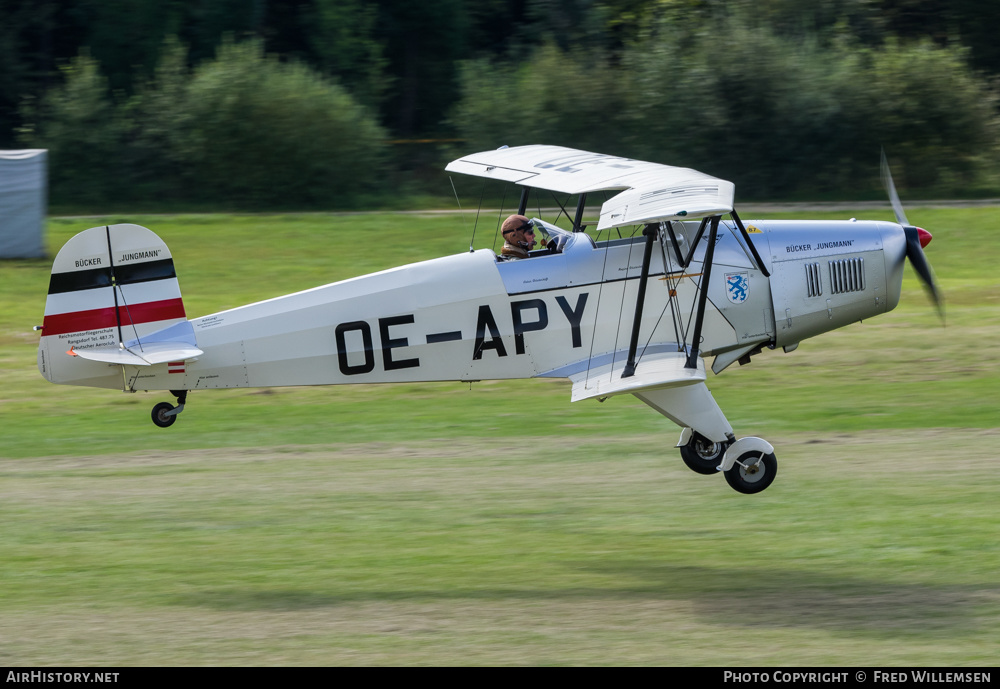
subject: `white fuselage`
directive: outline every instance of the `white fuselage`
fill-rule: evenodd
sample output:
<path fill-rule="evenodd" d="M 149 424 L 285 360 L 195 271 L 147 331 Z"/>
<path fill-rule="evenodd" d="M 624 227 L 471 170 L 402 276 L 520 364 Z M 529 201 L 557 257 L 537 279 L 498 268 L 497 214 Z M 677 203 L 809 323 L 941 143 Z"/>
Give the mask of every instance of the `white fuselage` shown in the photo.
<path fill-rule="evenodd" d="M 550 377 L 569 377 L 582 369 L 625 358 L 633 322 L 643 251 L 643 237 L 595 243 L 581 233 L 560 254 L 542 254 L 520 261 L 497 262 L 493 251 L 481 250 L 398 267 L 190 320 L 201 356 L 176 365 L 124 366 L 74 358 L 72 371 L 60 365 L 59 382 L 138 390 L 192 390 L 218 388 Z M 902 256 L 883 261 L 883 234 L 894 237 L 900 226 L 889 223 L 790 223 L 767 221 L 754 223 L 752 236 L 771 274 L 770 280 L 755 268 L 737 235 L 720 228 L 712 269 L 700 353 L 706 356 L 748 350 L 761 344 L 788 345 L 815 334 L 886 311 L 897 303 Z M 638 353 L 681 349 L 679 342 L 690 341 L 697 285 L 701 278 L 707 237 L 703 237 L 690 265 L 681 270 L 668 243 L 654 246 L 641 322 Z M 831 261 L 854 259 L 854 290 L 830 290 Z M 808 282 L 818 274 L 821 285 Z"/>

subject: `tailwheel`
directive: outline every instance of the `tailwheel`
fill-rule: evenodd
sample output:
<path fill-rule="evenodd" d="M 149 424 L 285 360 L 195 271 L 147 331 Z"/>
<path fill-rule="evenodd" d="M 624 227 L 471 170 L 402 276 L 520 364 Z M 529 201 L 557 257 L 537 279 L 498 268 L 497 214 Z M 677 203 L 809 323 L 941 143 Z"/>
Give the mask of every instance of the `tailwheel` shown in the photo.
<path fill-rule="evenodd" d="M 162 402 L 155 405 L 152 410 L 151 415 L 153 423 L 159 427 L 164 428 L 171 426 L 176 420 L 176 413 L 168 413 L 174 411 L 175 407 L 168 402 Z"/>
<path fill-rule="evenodd" d="M 170 390 L 171 394 L 177 398 L 178 404 L 176 407 L 166 402 L 159 403 L 153 407 L 151 414 L 153 423 L 159 427 L 165 428 L 170 426 L 175 422 L 176 418 L 184 409 L 188 390 Z"/>
<path fill-rule="evenodd" d="M 718 468 L 721 463 L 724 453 L 731 443 L 727 442 L 714 442 L 694 431 L 690 440 L 687 444 L 680 447 L 681 457 L 687 467 L 699 474 L 709 475 L 718 473 Z"/>
<path fill-rule="evenodd" d="M 777 463 L 775 454 L 752 450 L 744 453 L 737 457 L 732 467 L 725 472 L 726 480 L 732 488 L 741 493 L 750 494 L 761 492 L 771 485 L 776 475 L 777 469 Z"/>

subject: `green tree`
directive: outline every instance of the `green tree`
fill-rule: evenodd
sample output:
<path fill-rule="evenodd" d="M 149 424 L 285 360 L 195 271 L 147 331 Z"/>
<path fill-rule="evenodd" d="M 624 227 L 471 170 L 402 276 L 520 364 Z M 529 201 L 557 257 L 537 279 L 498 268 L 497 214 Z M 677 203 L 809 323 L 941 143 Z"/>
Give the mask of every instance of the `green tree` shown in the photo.
<path fill-rule="evenodd" d="M 739 15 L 720 21 L 712 32 L 689 31 L 690 26 L 678 26 L 669 18 L 624 50 L 618 62 L 547 46 L 519 65 L 482 61 L 467 63 L 462 75 L 463 99 L 453 112 L 453 123 L 474 148 L 492 148 L 502 144 L 553 143 L 693 167 L 737 182 L 739 198 L 777 197 L 806 192 L 867 193 L 879 188 L 877 157 L 881 145 L 891 153 L 901 182 L 915 187 L 956 191 L 973 184 L 997 159 L 996 93 L 968 67 L 963 51 L 926 42 L 908 43 L 893 40 L 869 47 L 843 34 L 822 39 L 808 30 L 799 39 L 777 35 L 764 26 L 744 23 Z M 680 40 L 669 40 L 678 29 L 684 34 Z"/>
<path fill-rule="evenodd" d="M 738 182 L 739 194 L 779 196 L 807 189 L 857 192 L 877 188 L 877 151 L 884 145 L 898 163 L 901 179 L 924 189 L 944 184 L 969 185 L 996 150 L 996 94 L 968 68 L 961 50 L 937 47 L 929 43 L 905 44 L 892 40 L 879 47 L 867 47 L 846 38 L 825 42 L 809 33 L 797 40 L 777 36 L 767 28 L 747 26 L 737 18 L 725 22 L 711 35 L 703 35 L 684 51 L 647 42 L 629 53 L 629 67 L 638 83 L 635 125 L 642 130 L 648 156 L 669 155 L 669 162 L 693 166 Z"/>
<path fill-rule="evenodd" d="M 171 127 L 171 143 L 185 167 L 189 192 L 206 199 L 244 206 L 338 206 L 358 194 L 376 190 L 385 159 L 384 133 L 368 112 L 343 89 L 300 63 L 285 63 L 264 55 L 260 40 L 222 43 L 215 60 L 198 67 L 186 90 L 182 127 Z"/>
<path fill-rule="evenodd" d="M 58 6 L 53 1 L 39 0 L 0 0 L 0 148 L 14 144 L 15 132 L 20 123 L 19 109 L 23 98 L 41 98 L 50 79 L 53 66 L 52 28 L 58 14 Z"/>
<path fill-rule="evenodd" d="M 182 185 L 189 161 L 182 143 L 185 134 L 194 124 L 188 102 L 192 74 L 188 64 L 188 51 L 175 36 L 169 36 L 159 51 L 159 62 L 151 78 L 143 78 L 135 87 L 134 93 L 120 109 L 126 133 L 127 145 L 123 158 L 133 196 L 137 198 L 184 199 L 186 194 Z"/>
<path fill-rule="evenodd" d="M 996 28 L 1000 23 L 1000 6 L 997 2 L 977 0 L 877 0 L 887 33 L 905 39 L 931 39 L 939 45 L 955 47 L 961 45 L 968 49 L 968 59 L 973 67 L 996 74 L 1000 74 L 1000 44 L 996 37 Z"/>
<path fill-rule="evenodd" d="M 580 51 L 568 53 L 550 45 L 537 50 L 530 58 L 518 66 L 481 60 L 466 63 L 461 74 L 462 99 L 453 112 L 452 121 L 460 134 L 468 140 L 470 148 L 495 148 L 501 145 L 517 145 L 543 143 L 601 150 L 611 146 L 619 149 L 628 142 L 629 132 L 627 125 L 629 88 L 626 75 L 610 67 L 604 59 L 586 60 Z"/>
<path fill-rule="evenodd" d="M 386 72 L 388 64 L 382 43 L 376 38 L 378 7 L 363 0 L 315 0 L 314 6 L 310 9 L 311 29 L 308 33 L 309 48 L 316 57 L 316 63 L 323 73 L 337 78 L 365 105 L 375 108 L 382 102 L 390 85 L 390 79 Z"/>
<path fill-rule="evenodd" d="M 121 156 L 123 140 L 123 126 L 114 103 L 110 97 L 106 78 L 100 74 L 97 62 L 85 52 L 62 69 L 63 83 L 49 91 L 40 102 L 28 104 L 23 113 L 24 120 L 30 123 L 21 130 L 21 140 L 25 145 L 49 149 L 49 176 L 52 196 L 58 200 L 69 201 L 100 202 L 111 198 L 128 185 L 128 179 L 121 174 Z"/>
<path fill-rule="evenodd" d="M 458 61 L 466 55 L 466 30 L 469 22 L 463 0 L 441 0 L 431 3 L 415 3 L 408 0 L 379 0 L 378 28 L 377 37 L 384 47 L 389 71 L 393 79 L 393 87 L 383 104 L 383 122 L 401 136 L 408 136 L 421 132 L 435 132 L 458 97 Z"/>
<path fill-rule="evenodd" d="M 967 50 L 937 46 L 927 40 L 911 43 L 890 40 L 881 49 L 868 52 L 859 61 L 851 83 L 841 89 L 856 143 L 869 151 L 881 143 L 899 162 L 901 183 L 924 188 L 945 184 L 962 189 L 975 182 L 978 173 L 995 164 L 998 155 L 997 93 L 968 67 Z"/>

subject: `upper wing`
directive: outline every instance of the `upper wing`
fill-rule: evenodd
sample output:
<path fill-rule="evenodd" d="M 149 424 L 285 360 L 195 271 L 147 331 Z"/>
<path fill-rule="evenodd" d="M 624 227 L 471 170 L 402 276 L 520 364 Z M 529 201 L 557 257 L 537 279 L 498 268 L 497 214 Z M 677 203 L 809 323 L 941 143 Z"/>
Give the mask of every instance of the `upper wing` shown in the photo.
<path fill-rule="evenodd" d="M 449 171 L 500 180 L 562 193 L 579 194 L 605 190 L 625 190 L 606 202 L 602 207 L 598 230 L 614 227 L 686 217 L 694 217 L 726 213 L 733 209 L 734 184 L 690 169 L 555 146 L 531 145 L 476 153 L 454 160 L 445 169 Z"/>

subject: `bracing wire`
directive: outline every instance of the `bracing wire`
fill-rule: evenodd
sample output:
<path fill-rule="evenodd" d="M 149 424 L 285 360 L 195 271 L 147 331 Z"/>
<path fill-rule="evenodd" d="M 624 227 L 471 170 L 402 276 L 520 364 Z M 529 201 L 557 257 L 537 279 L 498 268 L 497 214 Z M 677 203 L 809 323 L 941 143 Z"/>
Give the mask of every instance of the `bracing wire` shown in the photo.
<path fill-rule="evenodd" d="M 699 275 L 699 279 L 696 283 L 692 278 L 688 278 L 695 282 L 695 291 L 690 310 L 689 311 L 687 325 L 684 327 L 682 344 L 684 344 L 686 349 L 687 338 L 694 320 L 694 312 L 697 300 L 697 293 L 701 286 L 700 284 L 701 280 Z"/>
<path fill-rule="evenodd" d="M 678 321 L 676 287 L 679 283 L 679 280 L 675 282 L 671 280 L 670 276 L 673 271 L 673 261 L 663 242 L 661 240 L 660 245 L 665 268 L 664 280 L 666 284 L 668 292 L 668 303 L 670 307 L 675 337 L 679 347 L 682 347 L 680 332 Z"/>
<path fill-rule="evenodd" d="M 601 299 L 603 292 L 603 287 L 605 283 L 607 259 L 610 252 L 610 247 L 607 243 L 604 248 L 605 253 L 603 263 L 601 280 L 599 284 L 594 327 L 592 331 L 590 350 L 588 357 L 587 372 L 586 371 L 585 384 L 589 381 L 589 375 L 593 359 L 594 347 L 599 323 Z M 595 244 L 599 241 L 600 235 L 600 231 L 598 231 Z M 610 239 L 610 229 L 608 233 Z"/>
<path fill-rule="evenodd" d="M 498 236 L 502 221 L 506 194 L 509 185 L 505 184 L 503 188 L 503 194 L 501 204 L 500 211 L 498 215 L 497 224 L 495 232 L 494 239 L 492 245 L 493 250 L 496 251 L 496 245 Z"/>
<path fill-rule="evenodd" d="M 687 325 L 684 329 L 683 338 L 684 338 L 682 343 L 686 343 L 688 334 L 694 321 L 694 311 L 698 300 L 697 297 L 698 292 L 702 287 L 702 283 L 704 276 L 704 255 L 701 264 L 703 268 L 698 275 L 698 279 L 695 283 L 695 297 L 692 299 L 691 308 L 689 312 Z M 692 277 L 688 276 L 688 279 L 694 281 Z M 691 344 L 692 348 L 696 343 L 692 342 Z"/>
<path fill-rule="evenodd" d="M 136 338 L 140 351 L 144 351 L 142 345 L 134 320 L 131 316 L 130 309 L 125 298 L 124 292 L 121 285 L 115 284 L 118 291 L 121 296 L 122 302 Z"/>
<path fill-rule="evenodd" d="M 628 281 L 628 271 L 631 264 L 631 260 L 632 250 L 635 244 L 634 237 L 639 226 L 635 226 L 630 236 L 629 251 L 626 264 L 625 279 L 623 282 L 623 292 L 619 311 L 618 322 L 616 333 L 614 353 L 612 359 L 612 368 L 616 360 L 618 348 L 619 339 L 621 332 L 621 321 L 623 314 L 624 304 Z"/>
<path fill-rule="evenodd" d="M 648 338 L 642 349 L 638 354 L 636 360 L 636 367 L 640 363 L 645 351 L 648 347 L 655 332 L 663 318 L 663 316 L 666 312 L 668 305 L 665 305 L 652 329 Z"/>
<path fill-rule="evenodd" d="M 449 175 L 449 180 L 453 189 L 453 193 L 455 194 L 456 201 L 458 205 L 462 219 L 462 223 L 465 224 L 464 213 L 456 188 L 454 184 L 453 177 Z"/>
<path fill-rule="evenodd" d="M 479 202 L 476 215 L 475 222 L 470 243 L 470 253 L 474 251 L 474 239 L 478 223 L 478 220 L 482 206 L 486 182 L 486 179 L 484 179 Z"/>
<path fill-rule="evenodd" d="M 560 213 L 556 215 L 556 219 L 552 222 L 556 226 L 560 217 L 564 214 L 570 219 L 570 215 L 566 210 L 563 204 L 560 203 L 554 192 L 550 191 L 554 201 L 560 209 Z"/>
<path fill-rule="evenodd" d="M 638 355 L 636 361 L 636 366 L 640 362 L 654 335 L 668 307 L 670 309 L 674 324 L 675 338 L 678 337 L 676 319 L 674 316 L 674 297 L 670 295 L 671 287 L 667 271 L 668 264 L 666 258 L 666 253 L 664 250 L 663 243 L 659 241 L 661 248 L 661 253 L 664 260 L 664 280 L 666 284 L 668 292 L 668 299 L 650 333 L 650 334 Z M 663 236 L 659 234 L 658 239 Z"/>

